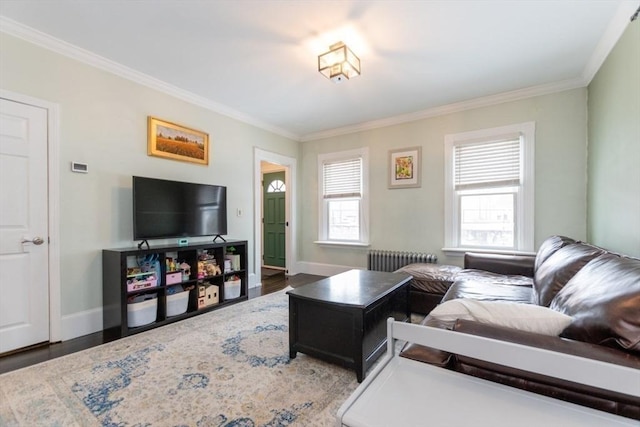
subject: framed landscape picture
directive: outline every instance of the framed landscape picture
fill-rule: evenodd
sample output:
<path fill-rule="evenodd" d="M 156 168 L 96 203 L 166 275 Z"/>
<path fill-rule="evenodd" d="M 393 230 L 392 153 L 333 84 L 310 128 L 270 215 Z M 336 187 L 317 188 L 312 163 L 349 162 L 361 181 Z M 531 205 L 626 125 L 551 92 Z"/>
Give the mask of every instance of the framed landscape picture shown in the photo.
<path fill-rule="evenodd" d="M 420 173 L 421 147 L 411 147 L 411 148 L 392 150 L 389 151 L 389 188 L 393 189 L 400 188 L 415 188 L 421 186 L 420 177 Z"/>
<path fill-rule="evenodd" d="M 203 132 L 148 116 L 148 155 L 195 163 L 204 165 L 208 165 L 209 159 L 209 135 Z"/>

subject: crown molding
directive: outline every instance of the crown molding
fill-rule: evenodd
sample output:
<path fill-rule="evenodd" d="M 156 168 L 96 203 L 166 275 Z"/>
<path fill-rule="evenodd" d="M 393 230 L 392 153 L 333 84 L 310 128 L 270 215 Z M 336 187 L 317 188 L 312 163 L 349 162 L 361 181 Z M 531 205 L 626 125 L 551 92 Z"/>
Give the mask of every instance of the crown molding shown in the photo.
<path fill-rule="evenodd" d="M 184 90 L 165 82 L 79 47 L 56 38 L 30 27 L 0 15 L 0 32 L 19 38 L 38 46 L 118 76 L 214 112 L 256 127 L 299 142 L 299 135 L 261 121 L 243 113 L 191 92 Z"/>
<path fill-rule="evenodd" d="M 577 88 L 584 87 L 588 84 L 582 77 L 552 83 L 496 94 L 432 108 L 412 113 L 366 122 L 305 135 L 300 138 L 300 142 L 307 142 L 384 127 L 391 126 L 463 111 L 505 103 Z"/>
<path fill-rule="evenodd" d="M 514 101 L 553 93 L 588 86 L 627 27 L 631 17 L 636 11 L 640 4 L 637 0 L 626 0 L 621 3 L 580 76 L 572 79 L 516 90 L 432 108 L 412 113 L 352 125 L 304 135 L 300 138 L 300 142 L 306 142 L 405 123 L 452 113 Z"/>
<path fill-rule="evenodd" d="M 621 3 L 580 76 L 575 78 L 487 96 L 436 107 L 420 111 L 303 135 L 298 135 L 278 127 L 274 126 L 201 96 L 182 89 L 81 48 L 0 15 L 0 31 L 97 68 L 217 113 L 296 141 L 307 142 L 415 121 L 439 116 L 553 93 L 587 86 L 591 81 L 625 30 L 631 17 L 638 7 L 638 0 L 627 0 Z"/>
<path fill-rule="evenodd" d="M 628 0 L 621 3 L 595 49 L 582 74 L 584 80 L 589 84 L 596 74 L 619 39 L 626 29 L 632 16 L 640 6 L 640 2 L 636 0 Z"/>

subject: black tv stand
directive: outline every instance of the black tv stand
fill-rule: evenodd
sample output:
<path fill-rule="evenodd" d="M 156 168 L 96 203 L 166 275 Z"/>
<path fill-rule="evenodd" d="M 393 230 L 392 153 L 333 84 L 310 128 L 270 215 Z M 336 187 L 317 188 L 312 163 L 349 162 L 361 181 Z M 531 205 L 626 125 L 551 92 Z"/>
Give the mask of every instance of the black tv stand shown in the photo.
<path fill-rule="evenodd" d="M 184 246 L 173 244 L 165 245 L 155 244 L 153 249 L 137 249 L 137 243 L 127 248 L 102 250 L 102 271 L 103 329 L 117 337 L 127 336 L 225 307 L 248 299 L 248 271 L 247 240 L 230 240 L 226 242 L 213 242 L 194 243 Z M 154 258 L 158 264 L 150 271 L 141 271 L 141 253 Z M 208 270 L 204 264 L 215 260 L 220 270 Z M 139 295 L 148 295 L 154 298 L 136 302 L 130 300 Z M 225 269 L 225 259 L 233 254 L 230 265 Z M 180 285 L 185 291 L 174 293 L 176 285 Z M 177 264 L 178 270 L 173 269 L 169 259 Z"/>
<path fill-rule="evenodd" d="M 216 235 L 213 240 L 213 243 L 217 243 L 215 242 L 219 239 L 218 238 L 222 240 L 223 242 L 227 242 L 226 241 L 221 235 Z"/>
<path fill-rule="evenodd" d="M 139 250 L 143 248 L 141 247 L 146 244 L 147 249 L 151 249 L 150 248 L 148 241 L 146 239 L 144 240 L 137 245 L 137 246 Z"/>

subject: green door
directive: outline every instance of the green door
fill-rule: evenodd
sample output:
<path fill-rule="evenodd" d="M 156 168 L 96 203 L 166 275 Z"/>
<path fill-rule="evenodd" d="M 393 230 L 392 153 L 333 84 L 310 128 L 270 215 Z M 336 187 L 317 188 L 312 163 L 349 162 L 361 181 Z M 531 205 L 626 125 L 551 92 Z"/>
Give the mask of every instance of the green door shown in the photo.
<path fill-rule="evenodd" d="M 264 174 L 263 179 L 263 248 L 264 251 L 263 260 L 264 266 L 279 267 L 285 267 L 285 203 L 286 197 L 285 176 L 285 172 L 277 172 Z"/>

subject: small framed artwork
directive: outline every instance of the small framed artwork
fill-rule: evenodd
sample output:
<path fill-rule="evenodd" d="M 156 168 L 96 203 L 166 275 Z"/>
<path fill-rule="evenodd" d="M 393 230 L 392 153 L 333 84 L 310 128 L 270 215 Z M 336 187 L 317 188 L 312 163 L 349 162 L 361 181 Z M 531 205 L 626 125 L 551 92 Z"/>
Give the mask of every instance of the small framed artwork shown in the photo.
<path fill-rule="evenodd" d="M 189 128 L 149 116 L 148 119 L 148 155 L 189 162 L 205 165 L 209 164 L 209 135 L 201 131 Z"/>
<path fill-rule="evenodd" d="M 416 188 L 421 186 L 420 175 L 421 147 L 413 147 L 389 151 L 389 189 L 404 188 Z"/>

